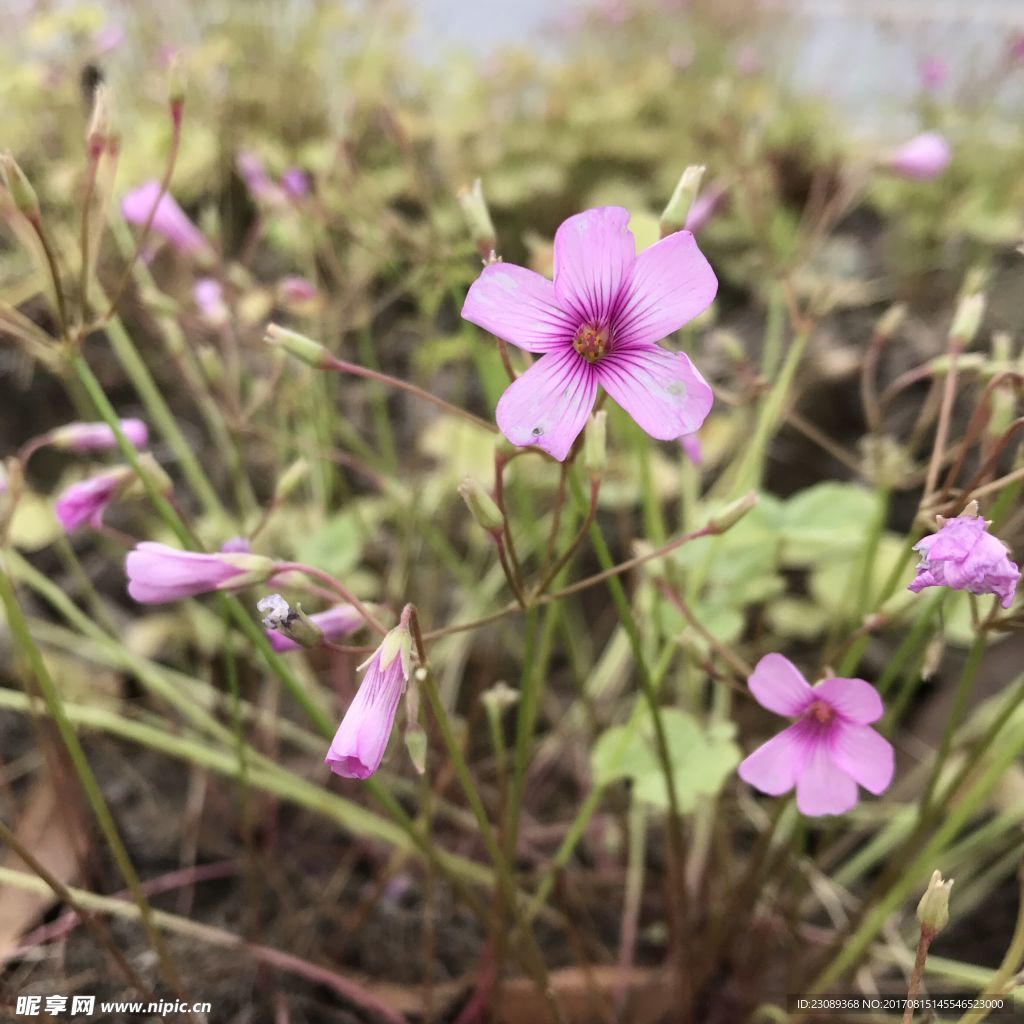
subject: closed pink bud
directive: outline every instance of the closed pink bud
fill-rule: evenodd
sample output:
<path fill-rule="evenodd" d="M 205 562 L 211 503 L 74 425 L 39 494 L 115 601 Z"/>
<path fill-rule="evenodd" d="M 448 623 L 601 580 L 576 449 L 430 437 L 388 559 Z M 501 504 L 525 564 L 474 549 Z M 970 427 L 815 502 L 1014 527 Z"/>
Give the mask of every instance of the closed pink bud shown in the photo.
<path fill-rule="evenodd" d="M 151 604 L 175 601 L 213 591 L 236 589 L 266 580 L 273 572 L 275 564 L 272 559 L 257 555 L 241 553 L 203 553 L 180 550 L 161 543 L 141 542 L 127 556 L 125 565 L 129 594 L 140 603 Z"/>
<path fill-rule="evenodd" d="M 75 422 L 56 429 L 49 436 L 49 443 L 55 447 L 80 453 L 93 451 L 112 450 L 118 446 L 113 430 L 106 423 L 95 423 Z M 120 430 L 134 447 L 138 449 L 144 448 L 148 442 L 148 427 L 142 420 L 132 418 L 119 421 Z"/>
<path fill-rule="evenodd" d="M 297 167 L 291 167 L 284 172 L 281 179 L 281 187 L 288 197 L 296 201 L 303 199 L 309 194 L 309 180 L 304 171 Z"/>
<path fill-rule="evenodd" d="M 926 132 L 915 137 L 894 151 L 885 162 L 886 166 L 896 174 L 913 180 L 924 181 L 932 180 L 944 171 L 950 162 L 952 156 L 950 146 L 943 136 L 934 132 Z"/>
<path fill-rule="evenodd" d="M 72 484 L 60 495 L 55 504 L 55 513 L 65 532 L 72 533 L 86 524 L 98 529 L 102 524 L 102 517 L 107 507 L 132 478 L 132 471 L 126 467 L 120 467 Z"/>
<path fill-rule="evenodd" d="M 364 621 L 360 613 L 351 604 L 341 604 L 307 616 L 308 620 L 323 633 L 323 638 L 330 641 L 353 633 L 363 625 Z M 283 633 L 275 629 L 267 629 L 267 636 L 273 648 L 280 652 L 299 649 L 301 645 Z"/>

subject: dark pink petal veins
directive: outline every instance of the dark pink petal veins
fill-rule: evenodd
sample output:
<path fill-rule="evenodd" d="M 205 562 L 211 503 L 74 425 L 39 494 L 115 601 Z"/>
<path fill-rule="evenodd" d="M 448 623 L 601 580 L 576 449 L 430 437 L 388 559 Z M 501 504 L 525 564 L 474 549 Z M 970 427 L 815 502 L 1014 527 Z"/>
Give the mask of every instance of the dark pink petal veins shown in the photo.
<path fill-rule="evenodd" d="M 597 327 L 610 323 L 635 258 L 635 242 L 632 233 L 628 230 L 629 212 L 621 207 L 603 207 L 582 212 L 567 219 L 557 230 L 554 242 L 554 286 L 559 305 L 575 314 L 578 326 L 584 323 Z"/>
<path fill-rule="evenodd" d="M 594 367 L 570 349 L 560 353 L 552 352 L 544 355 L 506 389 L 497 405 L 496 417 L 499 428 L 511 443 L 518 446 L 536 445 L 560 461 L 564 459 L 585 425 L 596 396 L 596 377 Z"/>

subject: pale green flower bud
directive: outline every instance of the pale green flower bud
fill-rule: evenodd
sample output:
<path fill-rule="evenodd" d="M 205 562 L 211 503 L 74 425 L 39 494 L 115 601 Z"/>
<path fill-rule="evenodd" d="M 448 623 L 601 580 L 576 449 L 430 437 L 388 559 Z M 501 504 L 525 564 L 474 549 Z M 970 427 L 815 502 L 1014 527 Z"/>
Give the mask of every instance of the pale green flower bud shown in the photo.
<path fill-rule="evenodd" d="M 304 457 L 300 457 L 288 467 L 278 480 L 274 493 L 274 503 L 285 501 L 309 476 L 309 463 Z"/>
<path fill-rule="evenodd" d="M 491 262 L 495 255 L 497 246 L 496 233 L 482 189 L 481 179 L 477 178 L 470 187 L 464 187 L 459 190 L 457 197 L 468 227 L 473 242 L 485 263 Z"/>
<path fill-rule="evenodd" d="M 471 514 L 478 525 L 491 534 L 500 534 L 504 528 L 504 518 L 496 502 L 478 481 L 467 475 L 459 486 L 458 490 Z"/>
<path fill-rule="evenodd" d="M 933 937 L 945 928 L 949 919 L 949 894 L 954 880 L 943 880 L 940 872 L 935 869 L 925 893 L 918 904 L 917 917 L 923 933 Z"/>
<path fill-rule="evenodd" d="M 7 151 L 0 156 L 0 173 L 16 208 L 30 221 L 37 222 L 41 219 L 40 205 L 34 189 L 28 179 L 11 153 Z"/>
<path fill-rule="evenodd" d="M 584 466 L 592 480 L 597 480 L 602 477 L 607 466 L 607 411 L 599 410 L 593 416 L 586 430 L 584 440 Z"/>
<path fill-rule="evenodd" d="M 703 165 L 691 165 L 684 170 L 660 218 L 660 234 L 662 238 L 684 228 L 689 211 L 698 194 L 705 169 Z"/>
<path fill-rule="evenodd" d="M 752 509 L 758 504 L 759 498 L 755 491 L 751 491 L 740 498 L 730 503 L 709 520 L 708 526 L 711 533 L 722 533 L 729 529 L 737 523 Z"/>
<path fill-rule="evenodd" d="M 311 366 L 318 368 L 325 368 L 329 365 L 331 357 L 326 348 L 320 343 L 297 332 L 286 329 L 272 322 L 266 329 L 264 339 L 266 343 L 280 348 Z"/>

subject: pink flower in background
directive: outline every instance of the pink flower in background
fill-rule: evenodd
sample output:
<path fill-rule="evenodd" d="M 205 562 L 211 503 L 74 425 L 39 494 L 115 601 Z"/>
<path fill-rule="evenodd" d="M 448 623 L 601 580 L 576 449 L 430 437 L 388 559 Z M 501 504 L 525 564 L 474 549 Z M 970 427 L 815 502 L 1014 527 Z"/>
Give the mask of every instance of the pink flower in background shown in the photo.
<path fill-rule="evenodd" d="M 224 300 L 223 287 L 219 281 L 211 277 L 202 277 L 197 280 L 193 287 L 193 299 L 201 315 L 205 320 L 214 325 L 224 324 L 229 318 L 229 312 Z"/>
<path fill-rule="evenodd" d="M 236 165 L 240 175 L 253 198 L 257 200 L 271 199 L 277 190 L 271 181 L 262 162 L 257 155 L 248 150 L 240 150 L 236 158 Z"/>
<path fill-rule="evenodd" d="M 534 445 L 563 461 L 586 423 L 600 384 L 651 436 L 666 441 L 698 430 L 714 402 L 710 388 L 685 354 L 667 351 L 655 344 L 704 311 L 717 293 L 717 278 L 688 231 L 675 232 L 637 255 L 627 209 L 606 206 L 572 216 L 559 227 L 554 240 L 554 283 L 523 267 L 500 262 L 486 267 L 470 288 L 461 316 L 514 345 L 541 356 L 503 393 L 495 414 L 502 433 L 514 446 Z"/>
<path fill-rule="evenodd" d="M 737 53 L 735 59 L 735 65 L 738 72 L 745 77 L 754 77 L 761 74 L 764 69 L 764 62 L 758 50 L 752 45 L 745 45 Z"/>
<path fill-rule="evenodd" d="M 221 552 L 226 553 L 251 553 L 251 545 L 248 539 L 243 536 L 235 536 L 224 541 L 220 548 Z"/>
<path fill-rule="evenodd" d="M 801 813 L 810 816 L 845 813 L 858 801 L 858 784 L 877 796 L 889 787 L 894 773 L 893 746 L 869 725 L 881 718 L 885 708 L 875 688 L 861 679 L 828 678 L 811 687 L 790 660 L 775 652 L 761 658 L 747 682 L 753 695 L 764 708 L 797 721 L 749 755 L 739 766 L 739 777 L 760 791 L 776 797 L 796 787 L 796 804 Z"/>
<path fill-rule="evenodd" d="M 699 437 L 696 433 L 681 436 L 678 440 L 682 450 L 686 456 L 695 467 L 700 468 L 702 464 L 702 448 Z"/>
<path fill-rule="evenodd" d="M 109 52 L 121 46 L 125 38 L 125 33 L 123 27 L 115 23 L 111 23 L 96 32 L 93 38 L 93 48 L 97 55 Z"/>
<path fill-rule="evenodd" d="M 308 615 L 309 620 L 322 632 L 325 639 L 330 640 L 349 635 L 361 627 L 364 623 L 362 616 L 350 604 L 340 604 L 324 611 Z M 267 629 L 267 635 L 272 647 L 279 652 L 299 649 L 301 645 L 278 631 Z"/>
<path fill-rule="evenodd" d="M 309 190 L 309 180 L 304 171 L 297 167 L 291 167 L 284 171 L 281 180 L 281 186 L 286 195 L 293 200 L 297 201 L 307 197 Z"/>
<path fill-rule="evenodd" d="M 955 590 L 964 590 L 977 595 L 992 594 L 998 597 L 1004 609 L 1012 604 L 1021 573 L 1019 567 L 1009 559 L 1007 548 L 1002 541 L 987 532 L 988 523 L 980 516 L 965 514 L 958 517 L 942 520 L 940 529 L 936 533 L 924 538 L 913 548 L 922 555 L 915 578 L 907 588 L 916 593 L 928 587 L 945 586 Z"/>
<path fill-rule="evenodd" d="M 378 769 L 388 743 L 398 705 L 411 671 L 411 636 L 408 626 L 409 609 L 407 607 L 398 626 L 389 632 L 379 647 L 364 664 L 365 676 L 336 733 L 325 760 L 332 772 L 346 778 L 367 779 Z"/>
<path fill-rule="evenodd" d="M 166 239 L 172 246 L 184 253 L 208 253 L 210 249 L 208 242 L 168 192 L 160 197 L 160 183 L 154 179 L 126 194 L 122 201 L 122 214 L 129 223 L 140 227 L 145 224 L 155 203 L 156 209 L 151 226 L 152 231 Z"/>
<path fill-rule="evenodd" d="M 950 162 L 952 156 L 950 146 L 943 136 L 934 132 L 925 132 L 915 137 L 894 151 L 885 162 L 889 169 L 906 178 L 923 181 L 932 180 L 944 171 Z"/>
<path fill-rule="evenodd" d="M 942 88 L 948 77 L 948 69 L 945 61 L 938 57 L 932 56 L 923 60 L 919 66 L 919 73 L 922 86 L 929 91 L 936 91 Z"/>
<path fill-rule="evenodd" d="M 1009 51 L 1010 60 L 1015 63 L 1020 64 L 1024 64 L 1024 31 L 1018 31 L 1011 40 Z"/>
<path fill-rule="evenodd" d="M 49 443 L 54 447 L 79 453 L 102 450 L 110 450 L 117 447 L 117 441 L 111 428 L 106 423 L 97 423 L 75 422 L 56 429 L 49 434 Z M 142 420 L 135 418 L 119 420 L 120 429 L 130 443 L 137 449 L 145 448 L 148 442 L 148 427 Z"/>
<path fill-rule="evenodd" d="M 128 581 L 128 592 L 138 602 L 148 604 L 170 602 L 217 590 L 231 590 L 264 581 L 273 573 L 275 562 L 262 556 L 242 553 L 203 553 L 180 550 L 161 543 L 141 542 L 127 556 L 125 566 Z"/>
<path fill-rule="evenodd" d="M 107 507 L 118 495 L 132 477 L 132 471 L 123 466 L 71 484 L 59 497 L 55 504 L 55 513 L 65 532 L 71 533 L 87 524 L 96 529 L 102 525 L 102 517 Z"/>

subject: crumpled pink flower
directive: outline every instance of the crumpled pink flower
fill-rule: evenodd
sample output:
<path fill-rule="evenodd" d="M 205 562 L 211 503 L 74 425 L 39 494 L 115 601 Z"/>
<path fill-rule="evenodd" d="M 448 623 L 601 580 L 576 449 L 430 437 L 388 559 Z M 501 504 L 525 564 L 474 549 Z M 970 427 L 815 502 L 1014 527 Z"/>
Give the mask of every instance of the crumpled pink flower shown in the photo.
<path fill-rule="evenodd" d="M 408 626 L 409 609 L 407 607 L 398 626 L 389 632 L 379 647 L 364 664 L 366 671 L 362 684 L 342 720 L 324 761 L 335 774 L 346 778 L 365 779 L 374 774 L 379 767 L 387 746 L 399 703 L 411 671 L 411 636 Z"/>
<path fill-rule="evenodd" d="M 943 136 L 935 132 L 925 132 L 916 136 L 892 152 L 885 162 L 887 167 L 895 173 L 907 178 L 920 181 L 932 180 L 944 171 L 950 162 L 952 155 L 949 144 Z"/>
<path fill-rule="evenodd" d="M 764 655 L 747 682 L 756 701 L 772 712 L 797 721 L 750 754 L 739 766 L 739 777 L 760 791 L 775 797 L 796 788 L 796 804 L 801 813 L 810 816 L 843 814 L 858 802 L 858 784 L 877 796 L 890 786 L 894 772 L 893 746 L 869 725 L 882 717 L 885 708 L 875 687 L 860 679 L 826 678 L 811 688 L 797 668 L 779 653 Z"/>
<path fill-rule="evenodd" d="M 915 578 L 907 588 L 916 593 L 928 587 L 945 586 L 955 590 L 964 590 L 977 595 L 992 594 L 998 597 L 1003 608 L 1008 608 L 1012 604 L 1021 573 L 1019 567 L 1010 560 L 1006 544 L 986 531 L 988 524 L 981 515 L 964 515 L 943 520 L 938 532 L 922 539 L 913 547 L 923 555 Z"/>
<path fill-rule="evenodd" d="M 183 253 L 204 254 L 210 251 L 209 243 L 169 193 L 160 194 L 160 182 L 153 180 L 142 185 L 125 195 L 122 201 L 122 214 L 129 223 L 140 227 L 145 224 L 155 203 L 156 211 L 151 222 L 151 230 L 166 239 L 170 244 Z"/>
<path fill-rule="evenodd" d="M 495 414 L 501 431 L 514 446 L 536 445 L 560 461 L 565 459 L 585 424 L 596 399 L 598 384 L 651 436 L 666 441 L 698 430 L 714 402 L 712 391 L 685 353 L 664 350 L 655 344 L 707 309 L 717 292 L 717 278 L 688 230 L 673 233 L 637 255 L 627 209 L 606 206 L 574 215 L 560 225 L 554 239 L 554 282 L 520 266 L 498 262 L 485 268 L 469 290 L 461 316 L 514 345 L 541 357 L 504 392 Z"/>
<path fill-rule="evenodd" d="M 353 633 L 363 625 L 365 621 L 357 610 L 350 604 L 340 604 L 319 612 L 311 614 L 307 617 L 323 634 L 324 639 L 329 641 Z M 297 650 L 301 645 L 277 630 L 267 629 L 266 634 L 273 648 L 278 652 Z"/>
<path fill-rule="evenodd" d="M 54 447 L 79 453 L 103 450 L 111 450 L 117 447 L 117 442 L 112 429 L 104 422 L 74 422 L 55 429 L 48 436 L 49 443 Z M 148 442 L 148 427 L 141 419 L 129 418 L 119 421 L 120 429 L 130 443 L 137 449 L 145 448 Z"/>
<path fill-rule="evenodd" d="M 65 489 L 56 501 L 54 510 L 58 520 L 66 533 L 71 533 L 87 524 L 96 529 L 102 526 L 102 518 L 107 507 L 118 495 L 132 478 L 131 470 L 124 467 L 118 467 L 77 482 Z"/>
<path fill-rule="evenodd" d="M 212 591 L 235 589 L 266 580 L 273 572 L 275 564 L 271 559 L 257 555 L 242 553 L 204 553 L 180 550 L 158 542 L 140 542 L 127 556 L 125 564 L 129 595 L 140 603 L 151 604 L 175 601 Z"/>

